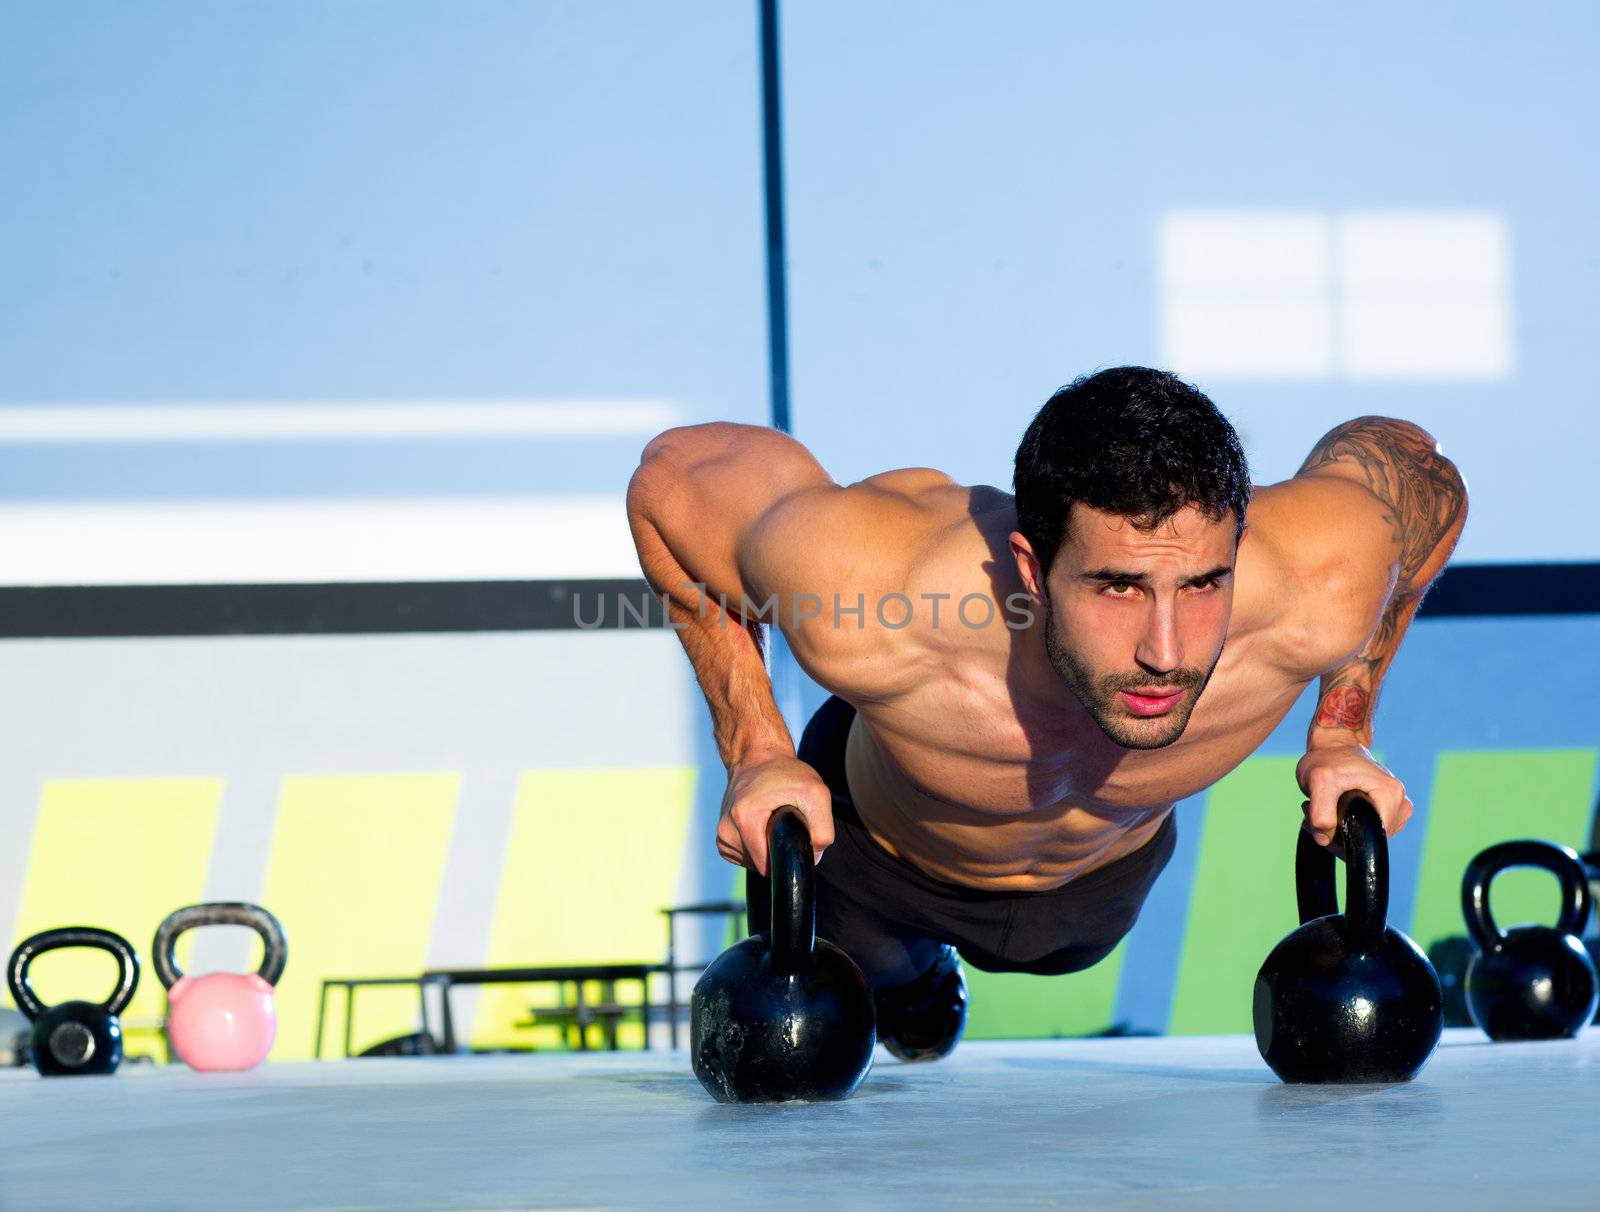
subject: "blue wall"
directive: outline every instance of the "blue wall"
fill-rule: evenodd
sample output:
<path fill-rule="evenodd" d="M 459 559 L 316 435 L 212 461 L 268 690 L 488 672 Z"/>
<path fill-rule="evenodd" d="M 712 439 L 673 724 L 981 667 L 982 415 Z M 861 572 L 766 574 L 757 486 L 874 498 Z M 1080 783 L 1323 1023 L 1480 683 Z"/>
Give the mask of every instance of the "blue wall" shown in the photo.
<path fill-rule="evenodd" d="M 1503 368 L 1385 376 L 1341 364 L 1262 378 L 1244 369 L 1196 373 L 1243 430 L 1261 480 L 1287 475 L 1316 436 L 1337 420 L 1369 410 L 1411 416 L 1434 429 L 1467 471 L 1476 499 L 1462 560 L 1597 559 L 1600 541 L 1573 502 L 1600 432 L 1587 381 L 1591 301 L 1600 288 L 1598 86 L 1588 60 L 1600 20 L 1593 5 L 1346 6 L 1313 14 L 1257 3 L 1150 4 L 1123 11 L 1052 3 L 873 5 L 816 0 L 784 6 L 783 38 L 796 430 L 842 479 L 913 463 L 1004 485 L 1014 442 L 1031 410 L 1060 382 L 1106 363 L 1183 359 L 1161 331 L 1169 300 L 1159 235 L 1173 215 L 1298 216 L 1337 235 L 1353 215 L 1478 216 L 1504 236 L 1509 276 L 1484 287 L 1510 347 Z M 766 407 L 758 69 L 754 0 L 665 7 L 647 3 L 212 4 L 11 5 L 0 11 L 0 152 L 21 187 L 0 196 L 0 403 L 665 399 L 681 418 L 762 419 Z M 0 501 L 269 499 L 619 492 L 640 442 L 635 435 L 562 439 L 0 446 Z M 1450 309 L 1424 280 L 1395 323 L 1426 325 Z M 1329 269 L 1331 297 L 1350 285 Z"/>

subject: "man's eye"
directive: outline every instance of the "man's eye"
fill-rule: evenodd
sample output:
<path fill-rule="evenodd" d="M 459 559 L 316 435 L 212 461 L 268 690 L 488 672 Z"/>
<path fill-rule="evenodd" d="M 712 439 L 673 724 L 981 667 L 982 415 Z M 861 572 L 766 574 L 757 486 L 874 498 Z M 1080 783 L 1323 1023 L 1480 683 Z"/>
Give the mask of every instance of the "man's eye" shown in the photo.
<path fill-rule="evenodd" d="M 1131 592 L 1133 588 L 1132 584 L 1128 582 L 1109 582 L 1106 586 L 1107 591 L 1114 596 L 1131 596 Z"/>

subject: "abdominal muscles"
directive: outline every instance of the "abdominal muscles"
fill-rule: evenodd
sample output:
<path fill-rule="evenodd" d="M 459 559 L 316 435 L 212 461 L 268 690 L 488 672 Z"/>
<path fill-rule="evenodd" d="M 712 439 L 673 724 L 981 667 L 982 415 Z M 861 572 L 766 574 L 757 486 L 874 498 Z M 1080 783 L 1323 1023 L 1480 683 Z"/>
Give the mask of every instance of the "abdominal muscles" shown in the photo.
<path fill-rule="evenodd" d="M 1111 752 L 1107 768 L 1094 768 L 1092 760 L 1041 762 L 1032 757 L 1020 736 L 1011 754 L 1002 739 L 993 754 L 934 750 L 891 732 L 883 738 L 858 714 L 846 747 L 846 772 L 857 811 L 870 833 L 886 850 L 937 879 L 992 891 L 1041 891 L 1055 888 L 1138 850 L 1155 836 L 1175 802 L 1204 790 L 1254 751 L 1297 697 L 1291 694 L 1271 717 L 1213 722 L 1203 728 L 1199 710 L 1182 740 L 1164 750 Z M 1292 785 L 1285 792 L 1285 809 L 1298 805 Z"/>

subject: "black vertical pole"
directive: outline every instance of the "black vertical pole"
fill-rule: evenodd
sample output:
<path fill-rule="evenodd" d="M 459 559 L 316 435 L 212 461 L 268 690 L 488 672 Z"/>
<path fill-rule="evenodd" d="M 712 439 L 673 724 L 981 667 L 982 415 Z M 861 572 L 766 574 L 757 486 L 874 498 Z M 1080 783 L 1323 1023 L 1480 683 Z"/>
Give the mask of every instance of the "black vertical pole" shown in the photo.
<path fill-rule="evenodd" d="M 760 0 L 763 148 L 771 424 L 784 433 L 791 432 L 788 351 L 785 232 L 784 223 L 779 57 L 779 17 L 777 0 Z"/>
<path fill-rule="evenodd" d="M 791 433 L 787 314 L 786 259 L 783 199 L 781 96 L 779 65 L 779 16 L 777 0 L 760 0 L 760 20 L 763 147 L 771 426 L 784 433 Z M 773 626 L 767 656 L 775 702 L 794 736 L 799 737 L 802 723 L 801 673 L 778 627 Z M 747 883 L 747 901 L 754 892 L 759 900 L 758 879 Z"/>

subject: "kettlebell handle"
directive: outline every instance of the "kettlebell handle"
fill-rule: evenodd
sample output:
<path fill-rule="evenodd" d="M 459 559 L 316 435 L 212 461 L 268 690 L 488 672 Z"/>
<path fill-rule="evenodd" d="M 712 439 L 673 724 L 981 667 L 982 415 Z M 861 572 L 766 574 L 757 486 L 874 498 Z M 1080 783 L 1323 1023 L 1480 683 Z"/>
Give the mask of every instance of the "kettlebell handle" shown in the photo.
<path fill-rule="evenodd" d="M 782 974 L 796 974 L 810 967 L 815 947 L 815 895 L 814 854 L 808 826 L 797 808 L 786 805 L 774 812 L 768 823 L 768 850 L 771 887 L 771 958 L 773 970 Z"/>
<path fill-rule="evenodd" d="M 1343 915 L 1351 948 L 1359 953 L 1375 950 L 1383 942 L 1388 908 L 1389 874 L 1387 840 L 1381 818 L 1366 794 L 1354 789 L 1341 795 L 1337 810 L 1346 863 L 1346 902 Z M 1297 903 L 1301 924 L 1339 912 L 1334 890 L 1335 860 L 1332 851 L 1318 844 L 1303 827 L 1299 834 L 1296 856 Z"/>
<path fill-rule="evenodd" d="M 1488 951 L 1506 937 L 1496 923 L 1489 906 L 1489 891 L 1493 878 L 1502 871 L 1516 867 L 1533 867 L 1549 871 L 1558 878 L 1561 888 L 1561 909 L 1555 929 L 1562 934 L 1578 936 L 1588 922 L 1592 902 L 1584 865 L 1572 849 L 1549 841 L 1527 839 L 1502 842 L 1486 848 L 1469 863 L 1463 875 L 1462 908 L 1468 931 L 1481 950 Z"/>
<path fill-rule="evenodd" d="M 286 936 L 279 920 L 265 908 L 246 902 L 212 902 L 193 905 L 173 911 L 158 927 L 152 946 L 153 962 L 163 987 L 170 990 L 184 974 L 176 964 L 175 949 L 179 936 L 192 928 L 211 925 L 242 925 L 253 929 L 262 939 L 264 952 L 258 975 L 270 985 L 276 985 L 286 967 L 287 955 Z"/>
<path fill-rule="evenodd" d="M 82 947 L 104 950 L 116 957 L 119 968 L 118 980 L 111 994 L 101 1005 L 110 1015 L 120 1015 L 133 998 L 139 978 L 139 957 L 130 943 L 118 934 L 98 927 L 75 926 L 42 931 L 23 940 L 12 953 L 7 972 L 9 990 L 16 1005 L 31 1022 L 47 1009 L 31 988 L 28 974 L 34 960 L 45 953 L 62 949 Z"/>

